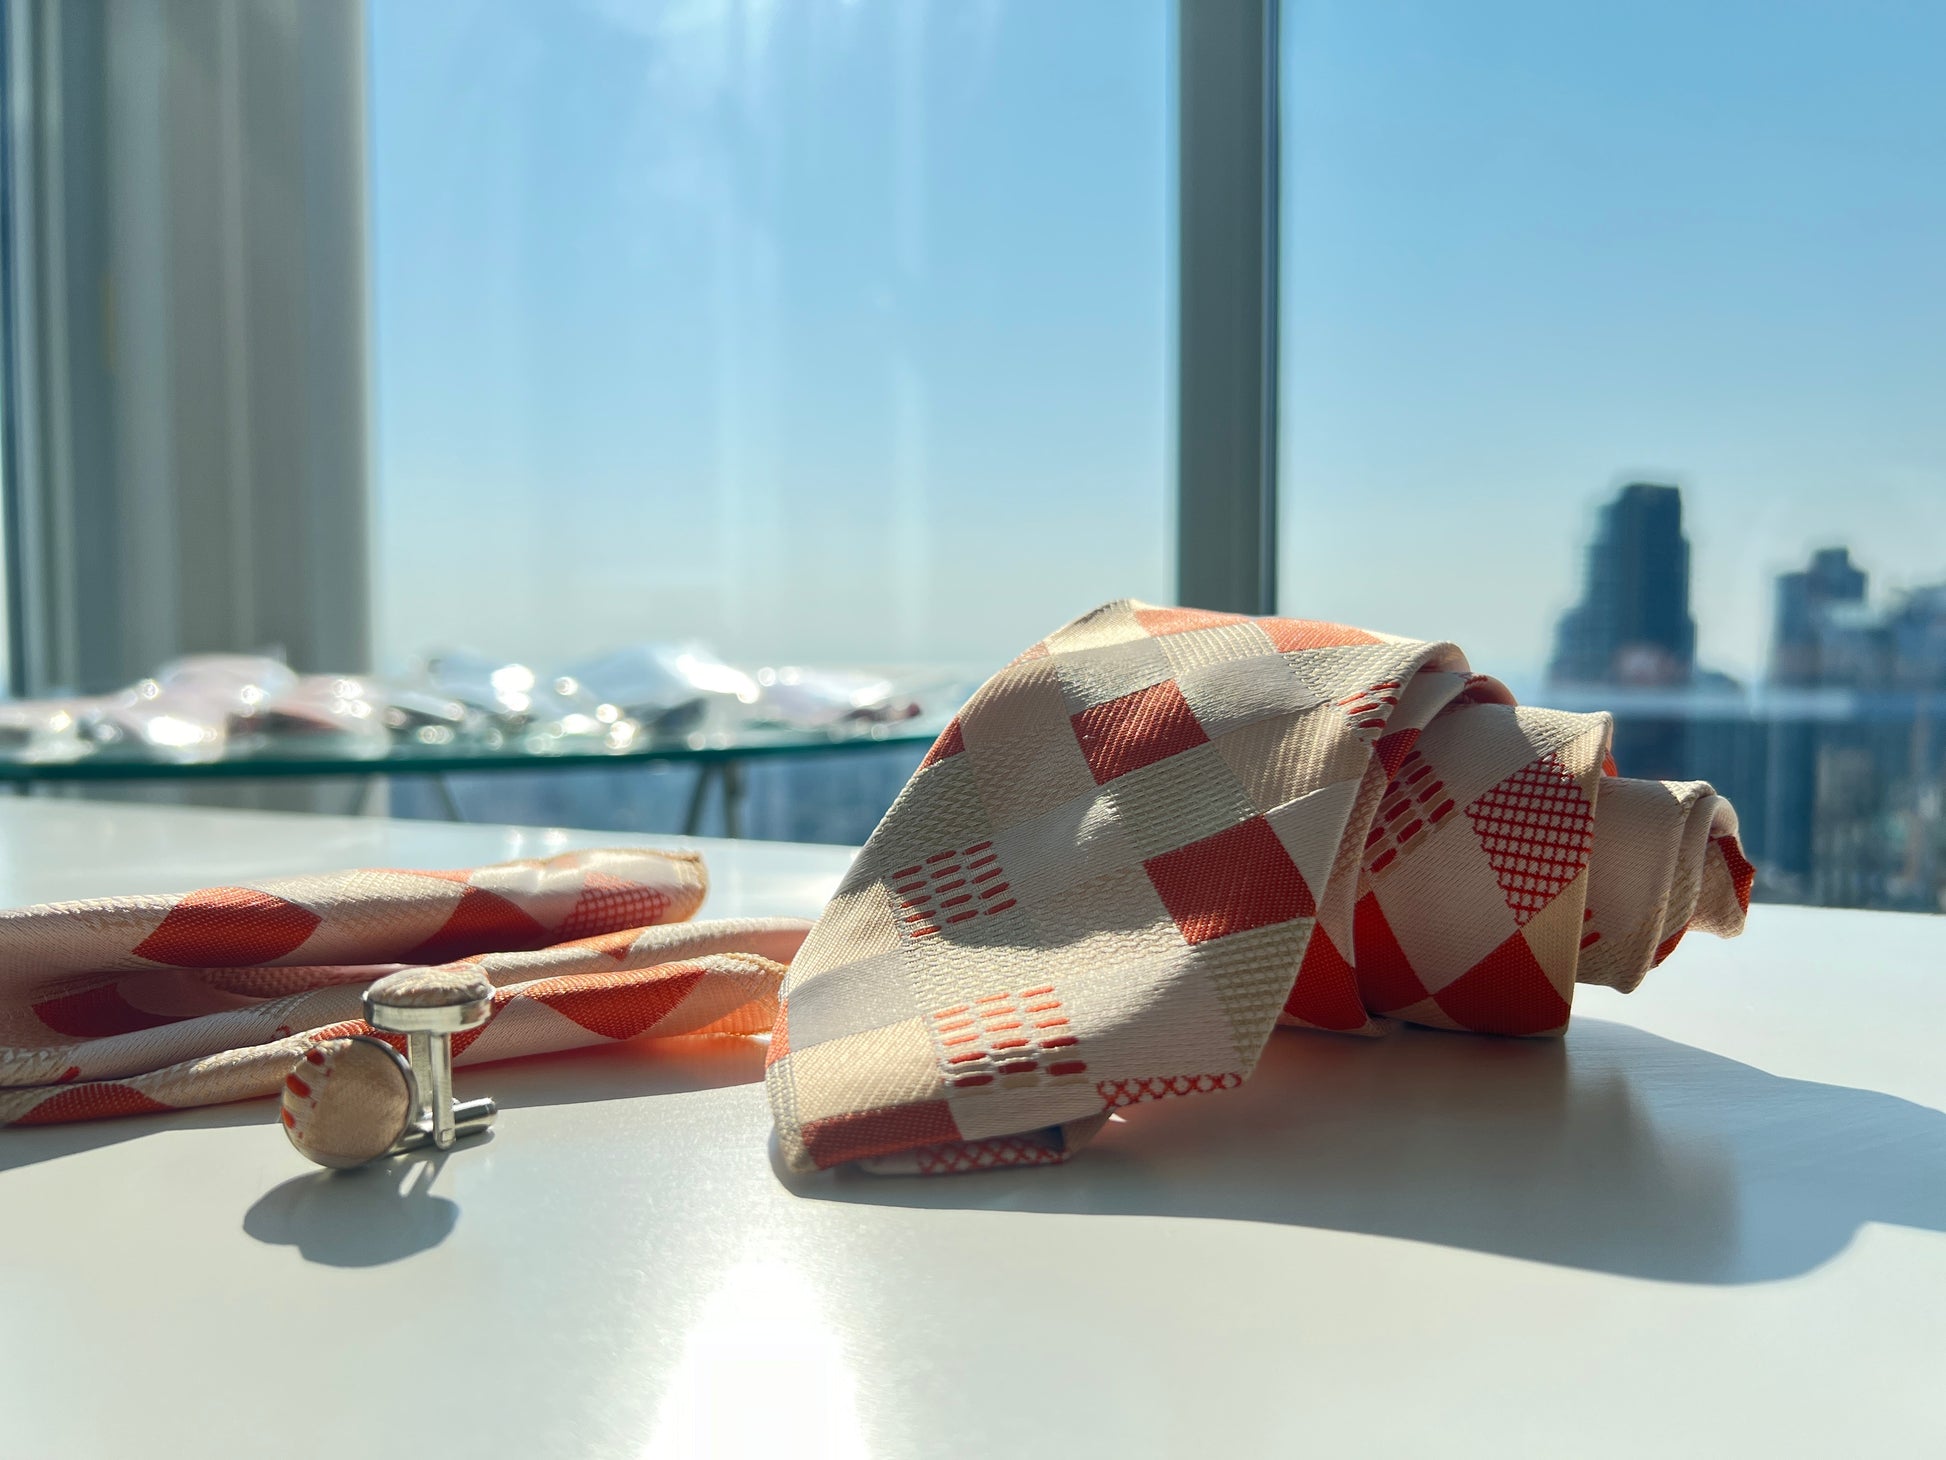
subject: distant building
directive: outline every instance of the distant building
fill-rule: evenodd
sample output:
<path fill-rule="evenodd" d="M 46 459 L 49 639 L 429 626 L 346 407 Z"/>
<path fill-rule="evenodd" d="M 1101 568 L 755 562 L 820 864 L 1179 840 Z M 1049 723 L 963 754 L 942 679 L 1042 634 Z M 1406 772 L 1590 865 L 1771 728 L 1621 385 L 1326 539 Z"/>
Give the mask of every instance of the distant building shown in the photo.
<path fill-rule="evenodd" d="M 1663 687 L 1689 684 L 1694 672 L 1695 624 L 1689 609 L 1689 545 L 1683 533 L 1681 492 L 1674 486 L 1632 482 L 1601 510 L 1596 536 L 1587 552 L 1582 600 L 1561 619 L 1548 678 L 1553 684 Z"/>
<path fill-rule="evenodd" d="M 1560 619 L 1548 679 L 1553 686 L 1663 690 L 1688 687 L 1695 678 L 1695 625 L 1689 609 L 1689 545 L 1683 533 L 1681 492 L 1672 485 L 1629 483 L 1600 512 L 1595 536 L 1586 553 L 1582 600 Z M 1671 779 L 1687 775 L 1689 725 L 1683 718 L 1624 714 L 1617 717 L 1613 754 L 1628 774 Z"/>
<path fill-rule="evenodd" d="M 1935 691 L 1946 690 L 1946 583 L 1916 589 L 1904 595 L 1886 618 L 1887 648 L 1893 682 L 1903 688 Z"/>
<path fill-rule="evenodd" d="M 1767 685 L 1755 694 L 1697 664 L 1680 490 L 1672 486 L 1633 482 L 1602 507 L 1587 557 L 1580 600 L 1559 622 L 1548 678 L 1566 707 L 1609 710 L 1615 715 L 1614 756 L 1624 776 L 1708 781 L 1737 806 L 1745 848 L 1757 864 L 1759 897 L 1836 905 L 1946 909 L 1946 584 L 1909 591 L 1884 608 L 1871 603 L 1869 578 L 1843 545 L 1817 550 L 1804 568 L 1778 576 Z"/>
<path fill-rule="evenodd" d="M 1934 728 L 1946 698 L 1946 584 L 1903 594 L 1888 611 L 1870 605 L 1868 575 L 1851 562 L 1847 548 L 1818 550 L 1806 569 L 1778 577 L 1770 681 L 1788 705 L 1790 692 L 1844 696 L 1840 714 L 1818 714 L 1812 698 L 1802 714 L 1786 711 L 1772 717 L 1768 761 L 1766 860 L 1786 895 L 1827 904 L 1940 908 L 1942 739 Z"/>
<path fill-rule="evenodd" d="M 1852 563 L 1846 546 L 1818 550 L 1807 569 L 1780 575 L 1777 580 L 1776 609 L 1769 667 L 1770 682 L 1779 686 L 1815 686 L 1855 682 L 1870 675 L 1860 631 L 1869 632 L 1868 575 Z"/>

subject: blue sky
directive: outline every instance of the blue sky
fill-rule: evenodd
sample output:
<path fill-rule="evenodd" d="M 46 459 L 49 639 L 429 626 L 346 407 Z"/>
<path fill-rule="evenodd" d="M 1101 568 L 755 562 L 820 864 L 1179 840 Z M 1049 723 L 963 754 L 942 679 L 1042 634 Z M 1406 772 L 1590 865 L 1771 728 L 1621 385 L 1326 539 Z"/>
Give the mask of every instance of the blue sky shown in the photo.
<path fill-rule="evenodd" d="M 1594 507 L 1616 479 L 1639 473 L 1685 486 L 1701 656 L 1741 674 L 1757 668 L 1767 643 L 1772 576 L 1824 542 L 1847 542 L 1878 581 L 1946 580 L 1946 5 L 1865 0 L 1631 0 L 1625 4 L 1302 0 L 1285 11 L 1284 595 L 1286 608 L 1459 640 L 1478 662 L 1526 673 L 1546 659 L 1555 615 L 1573 598 Z"/>
<path fill-rule="evenodd" d="M 395 656 L 443 639 L 545 660 L 635 638 L 701 636 L 745 660 L 946 660 L 990 667 L 1092 603 L 1121 594 L 1168 596 L 1169 11 L 1157 0 L 1060 4 L 707 3 L 540 5 L 376 0 L 371 9 L 375 317 L 384 648 Z"/>
<path fill-rule="evenodd" d="M 946 660 L 990 667 L 1077 610 L 1111 596 L 1170 594 L 1172 9 L 1160 0 L 689 0 L 528 5 L 492 0 L 372 0 L 371 122 L 382 645 L 393 658 L 442 640 L 556 660 L 634 637 L 706 637 L 741 659 Z M 1946 6 L 1861 3 L 1540 4 L 1293 0 L 1285 14 L 1284 610 L 1458 639 L 1483 667 L 1531 676 L 1574 589 L 1594 505 L 1627 475 L 1676 480 L 1688 489 L 1702 655 L 1742 674 L 1762 659 L 1772 575 L 1824 541 L 1847 541 L 1882 583 L 1946 579 L 1946 87 Z"/>

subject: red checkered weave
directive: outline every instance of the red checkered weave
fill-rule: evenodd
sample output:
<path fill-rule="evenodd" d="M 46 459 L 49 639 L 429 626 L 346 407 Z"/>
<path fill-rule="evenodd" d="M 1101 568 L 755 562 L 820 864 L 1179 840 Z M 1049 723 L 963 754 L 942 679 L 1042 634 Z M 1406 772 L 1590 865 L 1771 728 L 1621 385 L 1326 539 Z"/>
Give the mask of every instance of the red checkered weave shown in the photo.
<path fill-rule="evenodd" d="M 1109 604 L 1050 635 L 989 681 L 948 727 L 860 855 L 788 970 L 766 1078 L 782 1152 L 797 1170 L 857 1162 L 879 1171 L 951 1172 L 1063 1161 L 1119 1107 L 1241 1084 L 1276 1025 L 1372 1034 L 1392 1020 L 1500 1035 L 1553 1035 L 1565 1029 L 1576 982 L 1631 989 L 1689 927 L 1729 936 L 1741 930 L 1752 884 L 1731 807 L 1705 784 L 1624 780 L 1609 772 L 1610 717 L 1524 708 L 1452 647 L 1325 623 Z"/>
<path fill-rule="evenodd" d="M 166 1110 L 275 1094 L 305 1050 L 323 1039 L 372 1032 L 360 1017 L 363 988 L 397 967 L 466 965 L 496 986 L 488 1022 L 453 1037 L 455 1063 L 474 1063 L 646 1036 L 764 1033 L 774 1022 L 777 986 L 808 925 L 792 918 L 687 923 L 704 898 L 708 879 L 694 854 L 629 849 L 582 852 L 453 872 L 367 870 L 283 879 L 168 896 L 129 897 L 50 905 L 0 913 L 0 1124 L 34 1124 Z M 403 1049 L 403 1036 L 379 1035 Z"/>

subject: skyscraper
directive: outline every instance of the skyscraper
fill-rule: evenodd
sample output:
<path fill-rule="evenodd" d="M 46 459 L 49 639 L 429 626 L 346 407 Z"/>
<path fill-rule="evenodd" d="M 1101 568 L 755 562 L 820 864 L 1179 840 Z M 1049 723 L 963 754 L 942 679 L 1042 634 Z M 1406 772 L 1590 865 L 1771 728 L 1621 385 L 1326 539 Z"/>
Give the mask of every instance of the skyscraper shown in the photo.
<path fill-rule="evenodd" d="M 1587 552 L 1582 600 L 1561 619 L 1548 679 L 1554 684 L 1661 686 L 1687 685 L 1694 671 L 1695 625 L 1689 610 L 1689 546 L 1682 530 L 1681 489 L 1667 485 L 1631 482 L 1601 511 L 1596 535 Z"/>
<path fill-rule="evenodd" d="M 1767 860 L 1798 898 L 1826 903 L 1937 908 L 1941 907 L 1941 791 L 1946 774 L 1934 726 L 1946 680 L 1946 584 L 1910 590 L 1883 609 L 1870 604 L 1868 575 L 1852 562 L 1846 547 L 1819 550 L 1804 569 L 1779 575 L 1770 668 L 1773 686 L 1820 694 L 1845 693 L 1842 716 L 1818 715 L 1816 697 L 1802 696 L 1803 712 L 1775 716 L 1770 732 Z"/>
<path fill-rule="evenodd" d="M 1781 574 L 1777 580 L 1776 614 L 1771 648 L 1770 681 L 1781 686 L 1815 686 L 1842 682 L 1840 658 L 1852 657 L 1830 652 L 1843 644 L 1846 628 L 1865 613 L 1869 575 L 1852 563 L 1846 546 L 1817 550 L 1807 569 Z"/>

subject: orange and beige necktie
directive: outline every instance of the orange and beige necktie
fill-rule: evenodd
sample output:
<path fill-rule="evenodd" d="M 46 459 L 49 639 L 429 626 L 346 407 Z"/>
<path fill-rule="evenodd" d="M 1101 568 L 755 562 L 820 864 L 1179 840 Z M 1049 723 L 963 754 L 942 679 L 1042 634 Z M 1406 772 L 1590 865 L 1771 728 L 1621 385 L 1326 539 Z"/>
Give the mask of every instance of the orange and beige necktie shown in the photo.
<path fill-rule="evenodd" d="M 1120 1106 L 1240 1084 L 1276 1025 L 1368 1034 L 1390 1019 L 1493 1035 L 1554 1035 L 1566 1027 L 1576 981 L 1630 989 L 1693 927 L 1728 936 L 1741 930 L 1752 881 L 1730 806 L 1703 784 L 1621 780 L 1607 763 L 1610 717 L 1517 707 L 1500 683 L 1473 673 L 1458 648 L 1325 623 L 1159 608 L 1123 600 L 1054 632 L 989 681 L 951 723 L 869 841 L 792 964 L 769 1053 L 768 1086 L 782 1153 L 799 1170 L 862 1161 L 870 1170 L 936 1172 L 1064 1161 Z"/>

